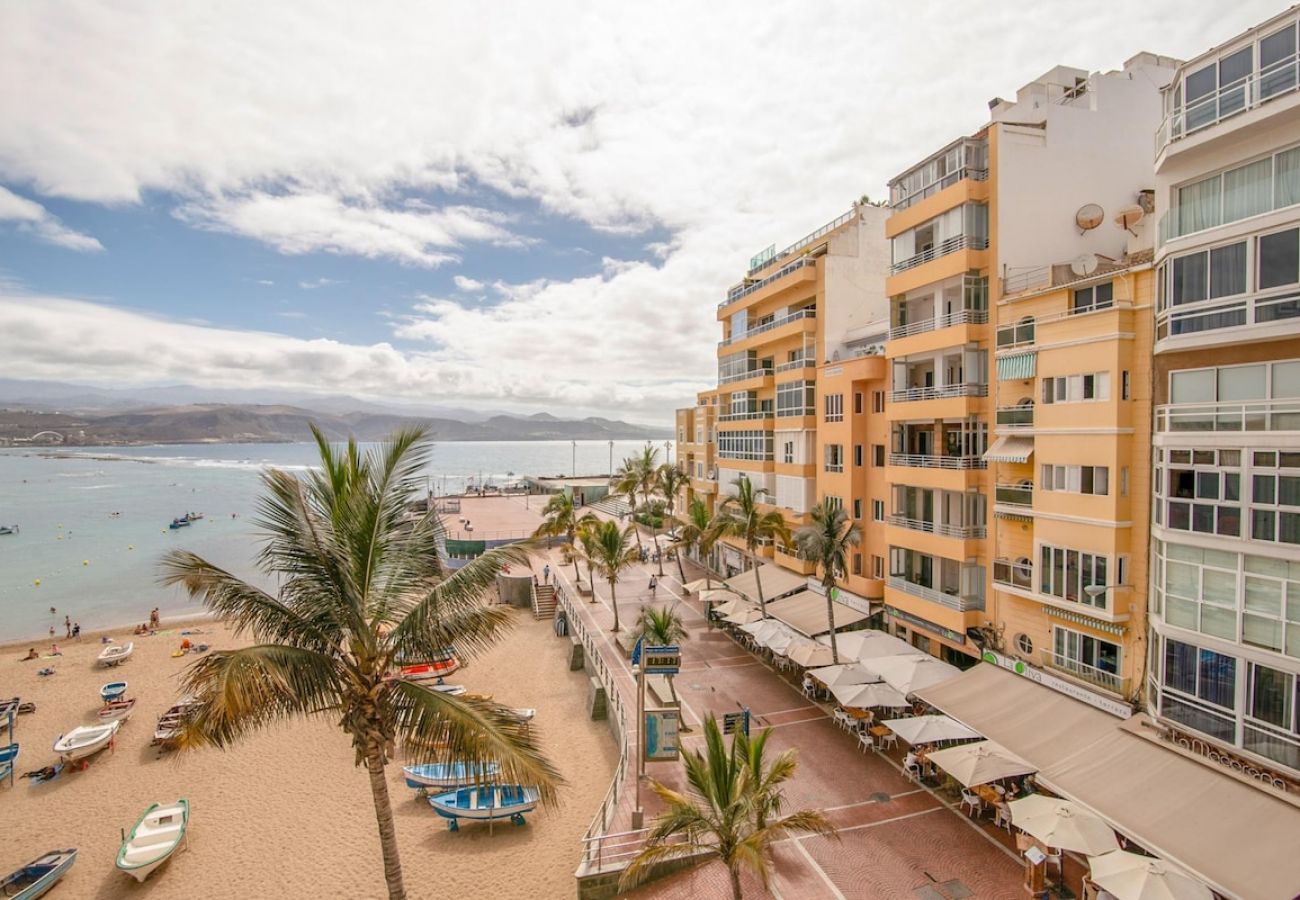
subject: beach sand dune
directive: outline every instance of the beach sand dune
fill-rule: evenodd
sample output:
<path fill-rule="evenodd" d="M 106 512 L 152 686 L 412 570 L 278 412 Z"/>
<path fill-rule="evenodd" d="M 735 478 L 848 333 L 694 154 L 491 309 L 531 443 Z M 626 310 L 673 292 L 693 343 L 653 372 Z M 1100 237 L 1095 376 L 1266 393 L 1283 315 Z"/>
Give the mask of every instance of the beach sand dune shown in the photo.
<path fill-rule="evenodd" d="M 177 676 L 193 659 L 170 656 L 182 639 L 177 628 L 152 637 L 117 636 L 136 643 L 134 657 L 117 669 L 97 668 L 98 634 L 61 646 L 62 658 L 20 663 L 25 646 L 0 649 L 0 696 L 36 701 L 37 713 L 18 717 L 15 738 L 22 746 L 18 773 L 54 763 L 53 741 L 72 726 L 94 723 L 102 683 L 123 678 L 138 701 L 134 717 L 123 727 L 114 750 L 99 754 L 86 772 L 66 772 L 49 784 L 33 785 L 20 777 L 13 787 L 0 787 L 0 871 L 7 872 L 50 848 L 78 847 L 79 860 L 50 898 L 172 898 L 256 896 L 382 898 L 386 895 L 370 790 L 345 735 L 325 721 L 311 720 L 271 728 L 232 749 L 161 755 L 149 745 L 157 718 L 177 697 Z M 538 708 L 535 724 L 546 751 L 567 780 L 560 807 L 529 815 L 527 826 L 498 825 L 490 836 L 485 826 L 466 825 L 456 834 L 403 784 L 400 757 L 389 769 L 389 783 L 409 897 L 572 898 L 581 838 L 608 785 L 618 753 L 606 724 L 589 721 L 585 712 L 585 677 L 567 670 L 565 644 L 555 638 L 549 624 L 522 614 L 504 642 L 449 679 L 514 706 Z M 189 845 L 141 886 L 113 866 L 123 828 L 130 828 L 149 803 L 187 797 L 192 808 Z M 200 622 L 205 635 L 190 638 L 222 649 L 239 644 L 220 623 Z M 46 664 L 57 668 L 54 677 L 38 678 L 35 671 Z"/>

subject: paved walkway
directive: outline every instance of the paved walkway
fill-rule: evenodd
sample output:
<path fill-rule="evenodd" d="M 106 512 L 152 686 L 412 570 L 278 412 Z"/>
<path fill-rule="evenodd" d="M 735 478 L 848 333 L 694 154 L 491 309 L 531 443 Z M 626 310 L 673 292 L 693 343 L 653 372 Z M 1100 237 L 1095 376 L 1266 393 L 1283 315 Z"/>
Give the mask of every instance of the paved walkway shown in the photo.
<path fill-rule="evenodd" d="M 693 730 L 681 739 L 684 750 L 701 746 L 700 724 L 705 716 L 750 708 L 753 728 L 771 727 L 770 754 L 792 747 L 799 749 L 798 772 L 785 789 L 787 810 L 808 807 L 824 810 L 840 831 L 840 840 L 809 836 L 787 840 L 775 847 L 775 873 L 767 890 L 755 881 L 745 890 L 746 897 L 803 898 L 1020 898 L 1023 869 L 1014 854 L 931 792 L 905 779 L 896 763 L 878 753 L 860 751 L 856 741 L 835 726 L 826 711 L 720 630 L 708 630 L 700 602 L 682 594 L 676 563 L 668 561 L 653 600 L 648 589 L 649 575 L 658 569 L 652 562 L 638 566 L 623 577 L 617 588 L 621 625 L 630 628 L 644 604 L 676 601 L 691 635 L 683 644 L 683 667 L 675 682 L 685 723 Z M 608 584 L 597 583 L 595 598 L 580 597 L 572 584 L 574 567 L 559 565 L 557 551 L 550 565 L 622 696 L 628 715 L 629 741 L 634 741 L 635 684 L 630 665 L 610 636 L 613 614 Z M 634 892 L 635 897 L 725 897 L 730 893 L 723 867 L 710 864 L 651 883 Z M 631 765 L 607 833 L 631 832 L 635 773 Z M 679 788 L 683 782 L 680 762 L 647 763 L 647 776 Z M 658 798 L 645 786 L 641 793 L 647 825 L 658 810 Z M 688 564 L 687 579 L 698 573 Z"/>

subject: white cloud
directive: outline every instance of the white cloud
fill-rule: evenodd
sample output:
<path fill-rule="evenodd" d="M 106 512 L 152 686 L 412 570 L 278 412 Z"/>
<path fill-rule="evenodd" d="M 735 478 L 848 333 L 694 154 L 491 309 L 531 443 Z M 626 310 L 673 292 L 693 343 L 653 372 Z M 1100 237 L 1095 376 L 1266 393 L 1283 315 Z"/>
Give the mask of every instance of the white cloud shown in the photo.
<path fill-rule="evenodd" d="M 38 202 L 19 196 L 0 185 L 0 221 L 14 222 L 21 229 L 48 243 L 78 251 L 102 251 L 104 246 L 95 238 L 66 227 Z"/>
<path fill-rule="evenodd" d="M 453 282 L 458 290 L 467 293 L 475 293 L 483 291 L 486 286 L 484 282 L 460 275 L 453 276 Z"/>
<path fill-rule="evenodd" d="M 257 284 L 265 286 L 272 286 L 276 283 L 274 280 L 266 279 L 258 279 Z"/>
<path fill-rule="evenodd" d="M 312 280 L 300 280 L 297 285 L 304 290 L 312 290 L 337 285 L 343 283 L 343 281 L 322 277 Z"/>

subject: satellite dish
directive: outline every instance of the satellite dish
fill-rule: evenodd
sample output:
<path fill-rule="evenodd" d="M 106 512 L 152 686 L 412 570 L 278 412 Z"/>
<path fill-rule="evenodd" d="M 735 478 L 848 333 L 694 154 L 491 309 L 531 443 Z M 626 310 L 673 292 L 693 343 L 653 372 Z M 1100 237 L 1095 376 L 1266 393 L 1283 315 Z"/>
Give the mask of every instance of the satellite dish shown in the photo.
<path fill-rule="evenodd" d="M 1089 203 L 1079 208 L 1076 213 L 1075 220 L 1082 234 L 1097 227 L 1104 219 L 1104 210 L 1099 204 Z"/>
<path fill-rule="evenodd" d="M 1120 227 L 1128 231 L 1136 236 L 1136 232 L 1133 231 L 1133 227 L 1145 217 L 1146 212 L 1140 205 L 1134 204 L 1122 208 L 1116 216 L 1114 221 Z"/>
<path fill-rule="evenodd" d="M 1099 264 L 1097 256 L 1093 254 L 1082 254 L 1071 261 L 1070 266 L 1071 270 L 1076 276 L 1085 277 L 1093 273 L 1097 268 Z"/>

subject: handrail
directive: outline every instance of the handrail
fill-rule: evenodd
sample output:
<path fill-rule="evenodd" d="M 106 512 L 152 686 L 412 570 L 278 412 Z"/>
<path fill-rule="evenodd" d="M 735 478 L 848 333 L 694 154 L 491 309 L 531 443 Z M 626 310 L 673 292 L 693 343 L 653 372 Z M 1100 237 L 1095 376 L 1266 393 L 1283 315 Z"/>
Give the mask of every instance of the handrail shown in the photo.
<path fill-rule="evenodd" d="M 897 274 L 957 251 L 965 249 L 983 250 L 988 248 L 988 237 L 957 235 L 943 241 L 928 249 L 891 265 L 890 274 Z"/>
<path fill-rule="evenodd" d="M 1000 427 L 1007 428 L 1032 428 L 1034 424 L 1034 405 L 1028 404 L 1009 407 L 1001 407 L 995 410 L 995 424 Z"/>
<path fill-rule="evenodd" d="M 984 597 L 950 594 L 908 581 L 899 576 L 890 575 L 885 583 L 890 587 L 958 612 L 979 611 L 985 608 Z"/>
<path fill-rule="evenodd" d="M 730 422 L 757 419 L 772 418 L 774 414 L 771 408 L 757 410 L 736 412 L 729 412 L 718 417 L 718 422 Z"/>
<path fill-rule="evenodd" d="M 994 559 L 992 579 L 994 583 L 1001 584 L 1021 589 L 1032 590 L 1033 584 L 1033 562 L 1022 563 L 1003 558 Z M 1021 570 L 1028 569 L 1027 574 Z"/>
<path fill-rule="evenodd" d="M 1042 663 L 1047 667 L 1064 673 L 1120 696 L 1126 696 L 1128 677 L 1106 671 L 1091 665 L 1063 656 L 1059 656 L 1052 650 L 1044 649 L 1041 653 Z"/>
<path fill-rule="evenodd" d="M 986 310 L 971 309 L 963 309 L 955 312 L 943 314 L 916 322 L 892 327 L 889 332 L 889 338 L 893 340 L 917 334 L 924 333 L 960 324 L 986 324 L 988 320 L 988 314 Z"/>
<path fill-rule="evenodd" d="M 974 525 L 965 526 L 953 525 L 911 518 L 900 514 L 890 514 L 887 518 L 887 523 L 894 526 L 916 531 L 961 539 L 982 539 L 986 537 L 986 527 Z"/>
<path fill-rule="evenodd" d="M 816 308 L 806 308 L 758 326 L 749 329 L 742 334 L 733 336 L 725 340 L 719 342 L 718 347 L 720 348 L 737 343 L 753 336 L 769 331 L 798 320 L 808 318 L 816 318 Z"/>
<path fill-rule="evenodd" d="M 747 274 L 751 275 L 804 248 L 849 221 L 856 215 L 857 211 L 855 207 L 789 245 L 770 258 L 750 267 Z"/>
<path fill-rule="evenodd" d="M 775 367 L 775 374 L 802 368 L 816 368 L 816 360 L 813 358 L 802 358 L 797 360 L 793 360 L 779 365 Z"/>
<path fill-rule="evenodd" d="M 963 384 L 911 388 L 891 391 L 891 402 L 909 402 L 960 397 L 980 397 L 987 396 L 988 390 L 988 383 L 961 383 Z"/>
<path fill-rule="evenodd" d="M 1034 487 L 1032 483 L 1024 484 L 1007 484 L 999 483 L 994 486 L 995 505 L 1029 508 L 1033 503 Z"/>
<path fill-rule="evenodd" d="M 717 305 L 720 309 L 758 290 L 800 268 L 815 265 L 816 260 L 806 257 L 801 257 L 783 266 L 777 271 L 756 282 L 749 284 L 742 282 L 729 289 L 724 300 Z"/>
<path fill-rule="evenodd" d="M 1300 53 L 1294 53 L 1248 76 L 1175 108 L 1165 117 L 1155 131 L 1155 155 L 1159 156 L 1170 144 L 1231 117 L 1294 91 L 1300 82 L 1297 76 L 1297 67 L 1300 62 Z"/>
<path fill-rule="evenodd" d="M 938 178 L 896 202 L 891 202 L 891 209 L 900 211 L 947 188 L 967 178 L 973 181 L 986 181 L 988 176 L 988 169 L 964 165 L 958 169 Z"/>
<path fill-rule="evenodd" d="M 987 469 L 987 462 L 980 456 L 951 456 L 927 454 L 912 454 L 890 453 L 888 459 L 888 465 L 918 468 L 969 469 Z"/>
<path fill-rule="evenodd" d="M 717 382 L 719 386 L 759 377 L 768 377 L 774 374 L 774 370 L 770 367 L 760 367 L 743 372 L 734 374 L 719 378 Z"/>
<path fill-rule="evenodd" d="M 1300 431 L 1300 399 L 1280 399 L 1276 400 L 1242 401 L 1211 403 L 1186 403 L 1158 405 L 1155 409 L 1156 432 L 1243 432 Z"/>

